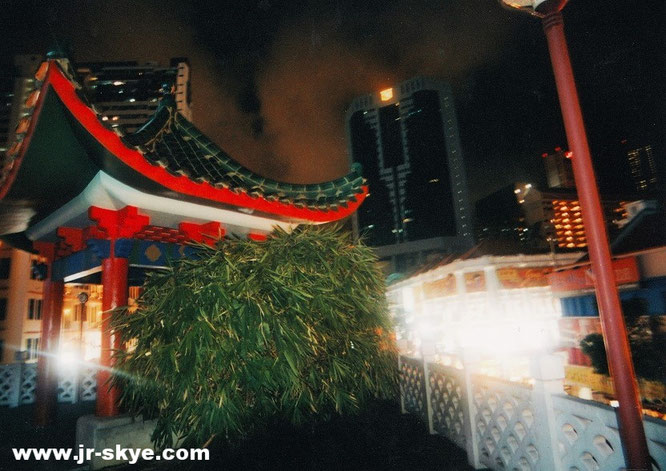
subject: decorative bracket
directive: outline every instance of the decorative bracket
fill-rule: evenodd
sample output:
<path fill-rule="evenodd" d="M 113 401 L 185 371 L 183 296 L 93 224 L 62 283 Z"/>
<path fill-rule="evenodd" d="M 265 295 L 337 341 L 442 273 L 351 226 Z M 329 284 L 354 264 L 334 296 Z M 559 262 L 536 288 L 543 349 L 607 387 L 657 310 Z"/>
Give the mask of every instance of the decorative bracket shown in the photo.
<path fill-rule="evenodd" d="M 130 238 L 150 224 L 150 217 L 138 214 L 138 209 L 133 206 L 127 206 L 119 210 L 112 210 L 91 206 L 88 211 L 89 218 L 97 223 L 97 228 L 105 232 L 108 238 L 112 239 L 125 238 Z"/>
<path fill-rule="evenodd" d="M 187 236 L 192 241 L 205 243 L 210 246 L 214 246 L 216 242 L 224 236 L 226 232 L 219 222 L 211 222 L 204 224 L 200 224 L 184 222 L 179 224 L 179 230 Z"/>
<path fill-rule="evenodd" d="M 248 238 L 254 241 L 259 241 L 261 242 L 266 240 L 267 239 L 267 235 L 266 234 L 254 233 L 250 232 L 248 235 Z"/>

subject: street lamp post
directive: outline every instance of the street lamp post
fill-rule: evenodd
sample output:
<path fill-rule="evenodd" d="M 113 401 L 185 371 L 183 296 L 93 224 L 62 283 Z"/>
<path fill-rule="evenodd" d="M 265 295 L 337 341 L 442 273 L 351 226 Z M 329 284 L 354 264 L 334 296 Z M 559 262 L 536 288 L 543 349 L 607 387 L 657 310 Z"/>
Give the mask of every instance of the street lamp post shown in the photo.
<path fill-rule="evenodd" d="M 600 309 L 600 318 L 610 371 L 619 404 L 618 411 L 619 429 L 625 452 L 625 460 L 629 470 L 651 470 L 651 463 L 642 421 L 642 408 L 614 274 L 605 224 L 586 134 L 564 32 L 561 10 L 569 0 L 500 0 L 503 6 L 523 11 L 541 18 L 549 49 L 569 147 L 573 153 L 572 164 L 595 281 L 596 298 Z"/>
<path fill-rule="evenodd" d="M 86 320 L 86 304 L 89 298 L 88 294 L 85 292 L 80 292 L 77 297 L 80 303 L 79 331 L 79 350 L 80 356 L 79 361 L 82 362 L 85 360 L 85 348 L 83 330 L 83 324 Z"/>

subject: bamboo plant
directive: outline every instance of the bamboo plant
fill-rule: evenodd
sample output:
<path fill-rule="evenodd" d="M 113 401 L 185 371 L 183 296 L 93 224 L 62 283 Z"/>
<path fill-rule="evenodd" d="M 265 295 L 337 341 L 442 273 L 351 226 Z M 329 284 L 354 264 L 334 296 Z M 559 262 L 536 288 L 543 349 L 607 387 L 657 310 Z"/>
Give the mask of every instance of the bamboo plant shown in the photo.
<path fill-rule="evenodd" d="M 221 240 L 213 247 L 198 245 L 196 257 L 174 263 L 171 270 L 149 274 L 135 312 L 122 310 L 114 314 L 113 326 L 132 347 L 115 353 L 117 373 L 112 381 L 122 388 L 121 403 L 130 412 L 158 418 L 153 439 L 159 447 L 169 446 L 176 437 L 190 445 L 202 445 L 215 436 L 236 440 L 277 418 L 297 424 L 325 420 L 332 415 L 356 413 L 370 398 L 393 398 L 396 392 L 396 359 L 386 301 L 384 281 L 372 250 L 335 228 L 305 226 L 288 233 L 278 229 L 265 241 Z"/>

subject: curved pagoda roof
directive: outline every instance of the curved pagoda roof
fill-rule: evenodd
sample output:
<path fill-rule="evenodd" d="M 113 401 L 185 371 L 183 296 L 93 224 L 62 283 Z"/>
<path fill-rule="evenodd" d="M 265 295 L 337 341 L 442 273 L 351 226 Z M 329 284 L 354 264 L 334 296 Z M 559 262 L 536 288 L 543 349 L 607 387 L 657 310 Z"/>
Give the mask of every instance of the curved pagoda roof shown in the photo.
<path fill-rule="evenodd" d="M 88 220 L 85 211 L 93 205 L 116 209 L 128 205 L 138 206 L 143 211 L 152 212 L 151 220 L 166 227 L 173 226 L 184 219 L 195 221 L 216 220 L 241 230 L 267 232 L 276 224 L 320 223 L 338 220 L 353 214 L 368 193 L 358 166 L 353 167 L 351 173 L 334 181 L 311 184 L 289 184 L 260 176 L 234 160 L 177 112 L 174 97 L 165 94 L 152 118 L 134 134 L 124 134 L 120 128 L 110 126 L 87 100 L 66 59 L 51 59 L 43 62 L 36 74 L 36 87 L 26 101 L 27 114 L 18 124 L 14 143 L 0 160 L 0 235 L 18 240 L 55 240 L 57 227 L 65 225 L 84 227 Z"/>
<path fill-rule="evenodd" d="M 351 173 L 334 181 L 303 185 L 280 182 L 260 176 L 235 161 L 177 112 L 174 97 L 165 94 L 152 118 L 134 134 L 124 134 L 121 129 L 109 125 L 89 102 L 66 59 L 51 59 L 42 63 L 35 76 L 36 84 L 25 105 L 28 112 L 18 124 L 14 143 L 0 160 L 0 235 L 15 240 L 20 246 L 35 240 L 57 240 L 56 229 L 60 226 L 84 227 L 88 221 L 85 213 L 90 205 L 113 209 L 133 205 L 150 214 L 152 221 L 165 227 L 172 227 L 184 219 L 196 222 L 216 220 L 237 229 L 236 233 L 255 231 L 269 232 L 274 225 L 330 222 L 353 214 L 368 193 L 358 166 Z"/>

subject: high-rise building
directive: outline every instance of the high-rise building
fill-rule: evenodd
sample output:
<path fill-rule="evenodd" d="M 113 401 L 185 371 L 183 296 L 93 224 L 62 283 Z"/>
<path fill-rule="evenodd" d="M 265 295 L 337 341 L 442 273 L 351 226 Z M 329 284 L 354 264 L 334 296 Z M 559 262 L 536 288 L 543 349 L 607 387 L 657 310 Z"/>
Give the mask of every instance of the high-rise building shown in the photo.
<path fill-rule="evenodd" d="M 453 97 L 449 85 L 420 76 L 373 94 L 359 97 L 353 101 L 347 113 L 347 131 L 349 151 L 352 161 L 362 164 L 364 177 L 368 180 L 370 194 L 357 213 L 354 223 L 355 232 L 363 236 L 368 244 L 375 247 L 379 257 L 391 261 L 392 271 L 402 271 L 419 262 L 431 251 L 444 252 L 465 251 L 473 245 L 472 213 L 470 205 Z"/>
<path fill-rule="evenodd" d="M 14 59 L 13 68 L 6 69 L 0 77 L 0 152 L 4 152 L 8 149 L 20 119 L 27 115 L 27 108 L 25 104 L 29 94 L 33 91 L 35 79 L 34 74 L 43 59 L 41 55 L 16 55 Z"/>
<path fill-rule="evenodd" d="M 641 192 L 651 190 L 656 186 L 658 179 L 657 174 L 657 170 L 653 154 L 653 150 L 651 145 L 649 145 L 627 151 L 627 159 L 630 167 L 631 175 L 636 191 Z"/>
<path fill-rule="evenodd" d="M 516 246 L 527 248 L 539 247 L 538 237 L 533 229 L 527 225 L 524 212 L 524 195 L 532 189 L 532 184 L 520 182 L 507 185 L 480 199 L 476 203 L 476 215 L 475 219 L 476 237 L 478 242 L 488 239 L 517 242 Z"/>
<path fill-rule="evenodd" d="M 553 250 L 579 250 L 587 247 L 587 240 L 585 232 L 580 204 L 576 193 L 570 190 L 552 189 L 546 192 L 533 188 L 523 190 L 520 196 L 519 202 L 523 207 L 526 225 L 530 227 L 537 227 L 543 240 L 550 243 Z M 626 219 L 626 205 L 634 199 L 630 196 L 610 195 L 602 195 L 601 203 L 608 232 L 611 238 L 618 233 L 622 221 Z"/>
<path fill-rule="evenodd" d="M 76 69 L 86 94 L 96 110 L 112 125 L 120 125 L 127 132 L 134 132 L 149 120 L 155 112 L 165 86 L 174 92 L 178 112 L 191 122 L 192 118 L 190 88 L 190 68 L 186 58 L 173 58 L 169 67 L 161 67 L 156 62 L 140 63 L 132 61 L 124 62 L 104 62 L 77 64 Z"/>
<path fill-rule="evenodd" d="M 565 151 L 558 147 L 553 154 L 544 153 L 542 156 L 546 172 L 547 182 L 549 188 L 575 188 L 575 184 L 571 159 L 572 155 L 572 151 Z"/>

